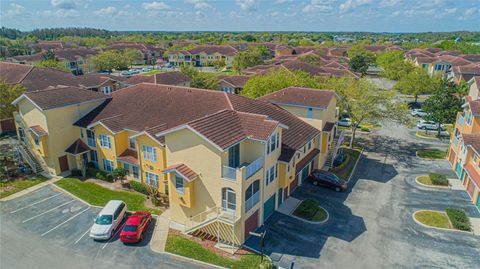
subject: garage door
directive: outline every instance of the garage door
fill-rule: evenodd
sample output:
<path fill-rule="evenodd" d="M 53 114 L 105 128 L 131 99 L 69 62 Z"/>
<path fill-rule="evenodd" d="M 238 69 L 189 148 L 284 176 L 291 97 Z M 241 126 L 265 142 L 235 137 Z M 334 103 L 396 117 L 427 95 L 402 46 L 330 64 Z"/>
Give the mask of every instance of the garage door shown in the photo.
<path fill-rule="evenodd" d="M 247 238 L 249 237 L 249 233 L 255 231 L 255 230 L 258 226 L 258 211 L 257 209 L 245 222 L 245 238 Z"/>
<path fill-rule="evenodd" d="M 472 198 L 473 200 L 473 196 L 475 191 L 475 186 L 469 177 L 468 187 L 467 185 L 467 191 Z"/>
<path fill-rule="evenodd" d="M 298 185 L 298 175 L 296 175 L 294 180 L 290 183 L 290 196 L 291 194 L 295 189 Z"/>
<path fill-rule="evenodd" d="M 480 208 L 480 189 L 478 193 L 477 192 L 477 197 L 476 206 L 479 210 Z"/>
<path fill-rule="evenodd" d="M 450 151 L 450 153 L 449 162 L 453 165 L 455 161 L 455 157 L 456 155 L 454 151 L 453 150 L 452 148 Z"/>
<path fill-rule="evenodd" d="M 264 213 L 263 220 L 266 221 L 274 211 L 275 209 L 276 194 L 275 193 L 272 197 L 267 200 L 264 204 Z"/>
<path fill-rule="evenodd" d="M 460 161 L 458 161 L 456 165 L 455 170 L 456 175 L 460 178 L 461 177 L 462 165 L 461 166 Z"/>

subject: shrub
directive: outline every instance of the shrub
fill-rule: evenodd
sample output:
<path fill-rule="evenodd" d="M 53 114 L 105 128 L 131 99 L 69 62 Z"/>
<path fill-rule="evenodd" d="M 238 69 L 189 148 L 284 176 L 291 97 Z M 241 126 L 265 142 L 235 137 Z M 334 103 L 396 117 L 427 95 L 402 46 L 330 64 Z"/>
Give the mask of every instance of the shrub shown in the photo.
<path fill-rule="evenodd" d="M 149 195 L 148 187 L 147 185 L 140 182 L 134 181 L 130 181 L 130 187 L 136 191 L 140 193 L 142 193 L 146 195 Z"/>
<path fill-rule="evenodd" d="M 362 127 L 361 130 L 362 131 L 366 132 L 370 132 L 370 129 L 366 127 Z"/>
<path fill-rule="evenodd" d="M 318 209 L 318 205 L 319 205 L 318 201 L 311 199 L 307 199 L 306 201 L 305 199 L 295 211 L 297 214 L 301 216 L 309 219 L 313 217 L 317 211 Z"/>
<path fill-rule="evenodd" d="M 471 231 L 471 226 L 469 218 L 468 218 L 463 210 L 452 208 L 448 208 L 447 207 L 446 212 L 454 228 L 459 230 L 466 231 Z"/>
<path fill-rule="evenodd" d="M 433 185 L 437 185 L 448 186 L 448 181 L 446 176 L 442 174 L 434 173 L 429 173 L 429 176 L 431 181 Z"/>
<path fill-rule="evenodd" d="M 96 177 L 97 173 L 102 171 L 100 171 L 100 170 L 93 167 L 88 167 L 86 171 L 86 176 L 89 177 Z"/>
<path fill-rule="evenodd" d="M 103 171 L 99 170 L 98 169 L 96 175 L 95 173 L 95 178 L 97 178 L 97 179 L 109 182 L 113 182 L 113 175 Z"/>
<path fill-rule="evenodd" d="M 72 169 L 71 172 L 71 176 L 74 177 L 80 177 L 84 175 L 82 173 L 81 170 L 77 169 Z"/>
<path fill-rule="evenodd" d="M 114 169 L 112 174 L 114 179 L 119 180 L 123 182 L 124 179 L 127 174 L 127 170 L 123 167 L 118 167 Z"/>

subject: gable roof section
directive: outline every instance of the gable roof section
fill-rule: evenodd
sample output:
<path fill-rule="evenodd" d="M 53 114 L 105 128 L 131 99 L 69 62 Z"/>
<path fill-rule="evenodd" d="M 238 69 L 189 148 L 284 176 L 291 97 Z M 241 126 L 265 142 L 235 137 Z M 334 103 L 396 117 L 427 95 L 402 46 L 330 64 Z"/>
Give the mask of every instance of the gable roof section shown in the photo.
<path fill-rule="evenodd" d="M 259 98 L 258 99 L 276 104 L 287 104 L 301 106 L 313 107 L 322 109 L 326 109 L 332 98 L 336 96 L 335 92 L 330 90 L 322 90 L 309 88 L 299 87 L 289 87 L 272 93 Z"/>
<path fill-rule="evenodd" d="M 220 148 L 224 150 L 238 142 L 247 138 L 266 141 L 279 124 L 277 121 L 269 120 L 267 116 L 247 113 L 230 110 L 223 110 L 187 123 L 187 125 L 216 145 Z"/>
<path fill-rule="evenodd" d="M 25 87 L 27 91 L 34 91 L 43 90 L 51 86 L 65 85 L 66 86 L 79 86 L 79 79 L 69 72 L 61 71 L 56 69 L 50 68 L 40 68 L 34 67 L 25 78 L 21 83 Z"/>
<path fill-rule="evenodd" d="M 468 104 L 472 113 L 475 115 L 480 115 L 480 98 L 479 100 L 475 100 L 468 102 Z"/>
<path fill-rule="evenodd" d="M 246 82 L 250 77 L 249 76 L 241 75 L 227 75 L 219 77 L 220 81 L 223 81 L 235 87 L 243 88 Z"/>
<path fill-rule="evenodd" d="M 30 65 L 17 64 L 4 62 L 0 62 L 0 79 L 4 80 L 8 84 L 17 84 L 22 82 L 23 80 L 34 67 Z"/>
<path fill-rule="evenodd" d="M 36 106 L 43 110 L 53 109 L 54 108 L 76 104 L 97 100 L 105 100 L 111 98 L 101 93 L 88 90 L 76 87 L 61 86 L 61 87 L 50 88 L 43 90 L 39 91 L 27 92 L 23 94 L 12 103 L 14 105 L 24 98 L 26 98 L 33 102 Z"/>
<path fill-rule="evenodd" d="M 126 83 L 130 85 L 134 85 L 142 83 L 153 83 L 155 82 L 155 78 L 154 75 L 136 75 L 129 77 L 126 81 Z"/>
<path fill-rule="evenodd" d="M 65 151 L 65 152 L 73 155 L 77 155 L 82 153 L 90 151 L 90 148 L 80 139 L 76 139 Z"/>
<path fill-rule="evenodd" d="M 479 155 L 480 153 L 480 134 L 462 134 L 462 137 L 465 145 L 472 147 Z"/>
<path fill-rule="evenodd" d="M 177 85 L 181 83 L 189 82 L 191 81 L 190 77 L 187 76 L 181 72 L 177 71 L 172 71 L 174 72 L 169 72 L 159 73 L 154 75 L 154 83 L 159 84 L 173 85 Z"/>
<path fill-rule="evenodd" d="M 231 46 L 227 45 L 201 45 L 193 48 L 188 51 L 192 54 L 198 54 L 204 52 L 209 55 L 216 53 L 219 53 L 223 55 L 232 56 L 234 55 L 239 51 Z"/>
<path fill-rule="evenodd" d="M 182 163 L 178 164 L 175 164 L 168 167 L 164 170 L 163 169 L 162 174 L 166 174 L 171 172 L 175 172 L 179 174 L 185 179 L 190 182 L 198 178 L 198 174 L 191 169 L 191 168 L 186 165 Z"/>

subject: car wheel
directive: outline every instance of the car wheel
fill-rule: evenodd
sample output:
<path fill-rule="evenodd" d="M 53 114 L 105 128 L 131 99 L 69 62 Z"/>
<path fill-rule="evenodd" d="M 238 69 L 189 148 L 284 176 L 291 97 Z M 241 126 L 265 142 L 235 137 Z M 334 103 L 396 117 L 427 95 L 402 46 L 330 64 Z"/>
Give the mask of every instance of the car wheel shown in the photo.
<path fill-rule="evenodd" d="M 313 185 L 318 186 L 318 182 L 317 181 L 313 181 Z"/>
<path fill-rule="evenodd" d="M 336 187 L 335 190 L 336 192 L 340 192 L 341 188 L 340 190 L 340 187 Z"/>

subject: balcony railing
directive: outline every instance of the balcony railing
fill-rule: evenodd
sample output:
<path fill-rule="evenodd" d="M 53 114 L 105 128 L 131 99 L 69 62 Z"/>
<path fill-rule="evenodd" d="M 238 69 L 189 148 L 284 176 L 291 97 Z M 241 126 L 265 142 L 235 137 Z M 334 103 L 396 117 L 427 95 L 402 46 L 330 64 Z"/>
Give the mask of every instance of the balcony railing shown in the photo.
<path fill-rule="evenodd" d="M 223 166 L 222 169 L 222 178 L 234 181 L 236 180 L 236 170 L 238 169 L 231 167 L 227 166 Z"/>
<path fill-rule="evenodd" d="M 227 165 L 222 166 L 222 178 L 233 181 L 237 181 L 237 178 L 242 179 L 247 179 L 251 177 L 252 176 L 263 167 L 263 157 L 260 157 L 250 163 L 246 163 L 242 164 L 242 166 L 237 168 L 226 166 Z"/>
<path fill-rule="evenodd" d="M 246 200 L 245 205 L 245 212 L 247 212 L 252 208 L 259 202 L 260 198 L 260 191 L 257 191 L 256 193 L 252 195 L 249 199 Z"/>

